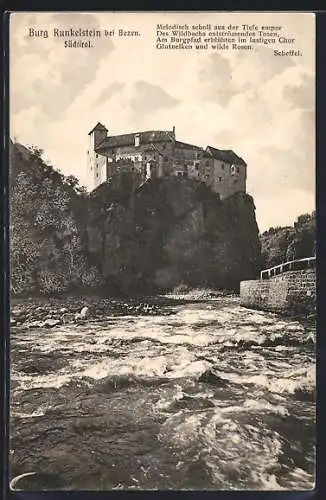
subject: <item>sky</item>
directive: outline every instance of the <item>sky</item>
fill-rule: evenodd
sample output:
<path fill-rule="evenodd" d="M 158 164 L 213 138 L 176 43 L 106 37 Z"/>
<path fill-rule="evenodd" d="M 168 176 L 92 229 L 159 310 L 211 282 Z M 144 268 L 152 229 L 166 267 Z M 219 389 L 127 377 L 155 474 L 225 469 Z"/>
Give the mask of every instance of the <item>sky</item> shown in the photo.
<path fill-rule="evenodd" d="M 175 125 L 177 139 L 204 147 L 208 145 L 222 149 L 232 149 L 247 162 L 247 191 L 254 199 L 259 230 L 263 231 L 272 226 L 291 225 L 297 216 L 315 209 L 315 22 L 313 14 L 277 13 L 161 13 L 28 13 L 12 13 L 10 31 L 10 134 L 12 139 L 27 146 L 35 145 L 44 150 L 46 159 L 64 174 L 77 176 L 81 184 L 90 186 L 85 160 L 89 137 L 88 133 L 98 121 L 106 126 L 110 135 L 146 130 L 171 130 Z M 156 50 L 156 24 L 237 24 L 282 25 L 284 34 L 295 39 L 293 48 L 302 50 L 302 57 L 273 55 L 274 45 L 257 46 L 253 51 L 175 50 Z M 95 40 L 93 48 L 65 48 L 63 40 L 52 37 L 52 29 L 80 28 L 139 30 L 140 37 L 103 37 Z M 49 37 L 29 37 L 29 28 L 49 30 Z"/>

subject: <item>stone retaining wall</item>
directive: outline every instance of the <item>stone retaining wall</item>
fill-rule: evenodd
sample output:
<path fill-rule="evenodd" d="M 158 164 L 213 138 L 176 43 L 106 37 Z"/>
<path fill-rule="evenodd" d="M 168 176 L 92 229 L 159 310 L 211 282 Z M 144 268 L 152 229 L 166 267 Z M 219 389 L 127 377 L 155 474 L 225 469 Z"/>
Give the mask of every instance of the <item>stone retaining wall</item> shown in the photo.
<path fill-rule="evenodd" d="M 292 314 L 314 312 L 315 308 L 316 294 L 316 273 L 315 269 L 306 269 L 308 270 L 291 271 L 275 276 L 269 279 L 261 280 L 242 281 L 240 285 L 240 301 L 241 305 L 249 308 Z"/>

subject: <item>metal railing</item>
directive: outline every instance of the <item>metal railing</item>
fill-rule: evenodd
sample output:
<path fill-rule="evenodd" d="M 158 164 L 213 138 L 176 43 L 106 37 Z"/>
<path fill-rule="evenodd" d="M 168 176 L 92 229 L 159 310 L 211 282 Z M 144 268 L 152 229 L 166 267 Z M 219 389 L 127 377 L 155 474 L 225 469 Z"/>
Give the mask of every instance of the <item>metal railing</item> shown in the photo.
<path fill-rule="evenodd" d="M 316 266 L 316 256 L 286 262 L 268 269 L 261 271 L 260 276 L 261 279 L 268 279 L 279 274 L 289 271 L 304 270 L 304 269 L 313 268 Z"/>

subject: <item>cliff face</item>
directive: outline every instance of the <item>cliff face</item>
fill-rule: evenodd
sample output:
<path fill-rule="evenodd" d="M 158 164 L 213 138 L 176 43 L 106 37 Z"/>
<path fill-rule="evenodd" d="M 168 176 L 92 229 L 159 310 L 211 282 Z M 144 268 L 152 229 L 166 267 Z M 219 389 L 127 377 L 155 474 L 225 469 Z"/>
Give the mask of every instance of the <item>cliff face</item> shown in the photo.
<path fill-rule="evenodd" d="M 108 290 L 127 293 L 169 290 L 180 284 L 233 289 L 238 289 L 240 280 L 256 278 L 260 260 L 260 245 L 253 201 L 249 195 L 239 193 L 222 202 L 205 184 L 180 178 L 153 179 L 135 190 L 131 178 L 115 178 L 110 184 L 104 184 L 91 194 L 89 201 L 87 226 L 88 248 L 91 261 L 99 267 L 107 284 Z"/>

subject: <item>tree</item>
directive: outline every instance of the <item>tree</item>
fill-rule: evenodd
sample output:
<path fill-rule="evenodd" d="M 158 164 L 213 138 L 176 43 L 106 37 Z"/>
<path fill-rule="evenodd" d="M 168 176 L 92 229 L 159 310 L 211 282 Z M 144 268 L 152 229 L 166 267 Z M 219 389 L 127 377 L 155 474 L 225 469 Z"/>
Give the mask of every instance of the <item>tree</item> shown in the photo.
<path fill-rule="evenodd" d="M 287 261 L 308 257 L 315 255 L 316 225 L 316 212 L 309 213 L 298 216 L 294 223 L 293 227 L 290 226 L 271 228 L 263 233 L 260 238 L 261 242 L 264 267 L 269 268 Z"/>
<path fill-rule="evenodd" d="M 78 179 L 73 176 L 65 177 L 42 159 L 43 151 L 35 146 L 30 148 L 29 154 L 24 154 L 27 150 L 23 146 L 23 155 L 17 149 L 13 151 L 11 169 L 14 173 L 11 184 L 11 280 L 13 292 L 17 294 L 35 292 L 46 294 L 55 293 L 60 293 L 79 286 L 96 286 L 100 281 L 99 273 L 88 264 L 82 230 L 85 218 L 79 200 L 85 197 L 85 191 L 78 186 Z"/>

